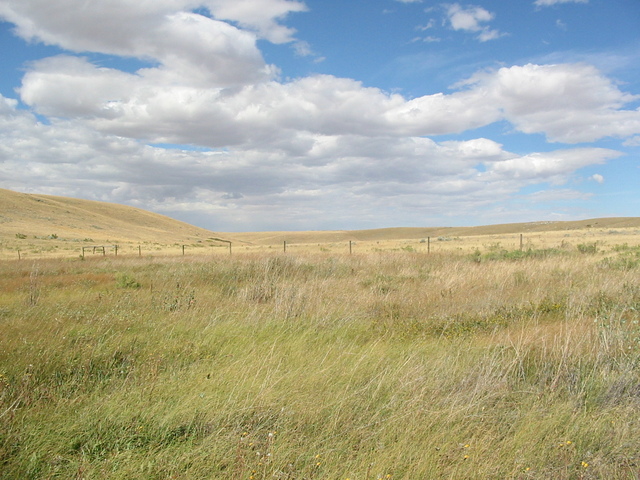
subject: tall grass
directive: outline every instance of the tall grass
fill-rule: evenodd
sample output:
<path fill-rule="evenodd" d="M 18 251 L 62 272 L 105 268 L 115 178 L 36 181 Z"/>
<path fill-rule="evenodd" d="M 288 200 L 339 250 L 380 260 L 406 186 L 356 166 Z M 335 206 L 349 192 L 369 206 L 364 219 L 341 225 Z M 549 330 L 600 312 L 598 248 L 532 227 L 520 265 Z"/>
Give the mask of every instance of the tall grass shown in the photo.
<path fill-rule="evenodd" d="M 93 260 L 56 260 L 0 263 L 0 479 L 84 478 L 89 479 L 376 479 L 479 478 L 635 479 L 640 475 L 640 374 L 640 286 L 637 267 L 573 251 L 558 255 L 466 255 L 399 252 L 346 256 L 308 255 L 254 255 L 207 258 L 105 258 Z"/>

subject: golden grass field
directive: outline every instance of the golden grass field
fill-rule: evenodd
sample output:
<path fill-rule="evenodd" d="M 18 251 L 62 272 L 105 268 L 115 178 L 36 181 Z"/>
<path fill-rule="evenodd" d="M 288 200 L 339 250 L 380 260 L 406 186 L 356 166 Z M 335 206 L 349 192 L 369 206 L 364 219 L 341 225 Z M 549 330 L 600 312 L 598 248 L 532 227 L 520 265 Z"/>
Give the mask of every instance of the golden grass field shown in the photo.
<path fill-rule="evenodd" d="M 80 256 L 85 246 L 85 255 L 102 255 L 102 250 L 93 250 L 92 246 L 106 246 L 104 253 L 114 255 L 116 244 L 120 255 L 183 255 L 189 255 L 228 254 L 230 241 L 232 251 L 250 253 L 284 251 L 285 241 L 289 252 L 324 253 L 348 253 L 350 248 L 352 253 L 369 253 L 384 250 L 409 250 L 419 252 L 469 252 L 484 246 L 500 244 L 505 248 L 520 248 L 521 234 L 524 248 L 545 248 L 568 243 L 598 242 L 603 247 L 624 243 L 638 244 L 640 240 L 640 217 L 626 218 L 608 218 L 563 222 L 541 222 L 470 227 L 391 228 L 372 230 L 297 232 L 259 232 L 237 233 L 213 232 L 186 224 L 164 216 L 122 205 L 46 195 L 25 194 L 0 189 L 0 259 L 62 257 Z"/>
<path fill-rule="evenodd" d="M 0 265 L 0 479 L 220 479 L 243 480 L 290 479 L 370 480 L 387 479 L 639 479 L 640 473 L 640 237 L 637 219 L 603 219 L 567 224 L 528 224 L 456 229 L 393 229 L 380 231 L 228 234 L 208 232 L 135 210 L 141 228 L 127 230 L 127 207 L 108 206 L 100 218 L 94 204 L 61 199 L 1 192 L 3 259 Z M 95 229 L 91 244 L 118 240 L 132 251 L 79 255 L 84 236 Z M 195 247 L 211 237 L 233 240 L 233 255 L 223 246 Z M 5 205 L 31 201 L 29 215 Z M 137 244 L 148 247 L 138 257 Z"/>

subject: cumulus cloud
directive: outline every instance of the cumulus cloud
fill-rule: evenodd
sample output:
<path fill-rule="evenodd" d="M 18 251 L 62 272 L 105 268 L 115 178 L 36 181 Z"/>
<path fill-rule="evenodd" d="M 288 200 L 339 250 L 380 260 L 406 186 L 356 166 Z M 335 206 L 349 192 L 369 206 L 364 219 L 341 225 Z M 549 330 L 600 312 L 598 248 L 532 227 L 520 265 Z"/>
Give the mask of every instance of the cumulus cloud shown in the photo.
<path fill-rule="evenodd" d="M 587 142 L 610 136 L 624 138 L 635 134 L 640 128 L 640 110 L 623 110 L 624 106 L 638 99 L 638 97 L 621 91 L 612 81 L 600 73 L 595 67 L 585 64 L 529 65 L 500 68 L 497 72 L 479 73 L 464 83 L 474 92 L 480 93 L 497 103 L 505 118 L 514 124 L 517 129 L 525 133 L 544 133 L 552 141 L 571 143 Z"/>
<path fill-rule="evenodd" d="M 208 11 L 214 19 L 235 22 L 245 29 L 253 31 L 259 36 L 275 43 L 285 43 L 293 40 L 294 30 L 279 23 L 290 13 L 307 11 L 304 2 L 293 0 L 244 0 L 240 2 L 227 0 L 149 0 L 132 3 L 127 0 L 115 0 L 93 4 L 87 9 L 84 0 L 60 0 L 54 3 L 43 0 L 6 0 L 0 6 L 0 16 L 15 24 L 18 34 L 28 40 L 37 40 L 75 51 L 96 51 L 126 55 L 144 55 L 149 43 L 146 39 L 150 36 L 155 38 L 167 20 L 176 15 L 190 13 L 198 10 Z M 205 25 L 214 28 L 213 23 Z"/>
<path fill-rule="evenodd" d="M 517 130 L 527 133 L 544 133 L 550 140 L 571 143 L 592 141 L 609 136 L 625 138 L 640 133 L 640 111 L 623 108 L 637 98 L 622 91 L 590 65 L 531 65 L 507 67 L 492 72 L 481 72 L 457 86 L 458 90 L 450 94 L 439 93 L 408 100 L 397 94 L 389 94 L 377 88 L 365 87 L 358 81 L 326 75 L 304 77 L 284 84 L 271 80 L 229 88 L 175 83 L 162 67 L 143 69 L 133 74 L 95 66 L 80 57 L 59 56 L 34 63 L 24 77 L 20 93 L 23 101 L 45 115 L 64 118 L 76 118 L 103 132 L 153 142 L 196 144 L 211 147 L 222 147 L 232 145 L 258 146 L 278 143 L 300 153 L 309 148 L 304 139 L 305 133 L 326 135 L 401 136 L 418 136 L 457 133 L 507 119 Z"/>
<path fill-rule="evenodd" d="M 598 174 L 595 174 L 590 177 L 591 179 L 592 180 L 600 184 L 603 184 L 604 182 L 604 178 L 602 175 Z"/>
<path fill-rule="evenodd" d="M 522 180 L 535 178 L 539 181 L 545 181 L 557 185 L 564 184 L 570 174 L 583 167 L 598 164 L 602 164 L 609 160 L 620 156 L 621 152 L 597 148 L 577 149 L 563 150 L 541 153 L 535 153 L 512 159 L 505 160 L 497 163 L 493 166 L 492 171 L 498 174 Z"/>
<path fill-rule="evenodd" d="M 307 11 L 307 7 L 303 2 L 296 0 L 248 0 L 240 1 L 218 0 L 202 0 L 201 3 L 211 11 L 215 18 L 237 22 L 241 26 L 257 32 L 260 37 L 275 43 L 287 43 L 294 39 L 295 31 L 279 22 L 284 19 L 291 13 Z"/>
<path fill-rule="evenodd" d="M 100 3 L 85 9 L 81 0 L 63 0 L 53 3 L 40 0 L 12 1 L 0 3 L 0 16 L 16 25 L 16 33 L 28 41 L 39 41 L 75 52 L 95 52 L 133 57 L 160 64 L 160 68 L 153 69 L 154 74 L 167 76 L 167 81 L 217 86 L 256 82 L 270 78 L 277 72 L 273 67 L 266 65 L 256 45 L 257 35 L 278 43 L 292 41 L 292 31 L 276 21 L 290 12 L 305 10 L 303 3 L 284 0 L 248 0 L 241 2 L 231 2 L 227 0 L 213 0 L 197 2 L 186 0 L 165 0 L 131 3 L 125 0 L 116 0 Z M 196 5 L 207 8 L 216 16 L 212 18 L 189 10 Z M 253 29 L 243 30 L 220 19 L 236 21 Z"/>
<path fill-rule="evenodd" d="M 118 136 L 102 134 L 73 120 L 55 120 L 49 125 L 40 124 L 31 113 L 17 109 L 15 101 L 0 97 L 0 175 L 2 188 L 15 188 L 21 185 L 39 185 L 38 192 L 120 202 L 186 218 L 198 214 L 208 216 L 208 228 L 223 230 L 270 228 L 326 228 L 351 228 L 355 217 L 362 227 L 396 223 L 401 218 L 436 215 L 443 211 L 459 212 L 482 206 L 488 208 L 507 200 L 522 188 L 544 182 L 562 185 L 581 167 L 605 163 L 621 154 L 611 150 L 583 148 L 524 155 L 518 155 L 504 149 L 502 145 L 486 138 L 439 142 L 423 137 L 399 137 L 306 133 L 299 136 L 301 156 L 285 151 L 277 143 L 248 148 L 240 147 L 214 151 L 157 148 Z M 281 212 L 276 221 L 271 214 L 275 209 Z M 327 211 L 333 212 L 329 219 L 322 213 Z"/>
<path fill-rule="evenodd" d="M 462 7 L 458 2 L 447 6 L 447 14 L 449 23 L 454 30 L 460 30 L 474 33 L 478 33 L 477 38 L 479 41 L 484 42 L 498 38 L 504 35 L 498 31 L 490 29 L 486 24 L 495 18 L 494 14 L 479 6 L 471 6 Z"/>
<path fill-rule="evenodd" d="M 94 9 L 80 9 L 79 17 L 46 15 L 47 2 L 32 1 L 3 3 L 1 13 L 15 21 L 25 37 L 49 38 L 61 45 L 78 45 L 103 51 L 145 56 L 160 64 L 131 73 L 96 66 L 81 57 L 59 56 L 31 63 L 20 88 L 21 99 L 44 115 L 81 120 L 102 132 L 156 142 L 198 144 L 211 147 L 290 142 L 294 150 L 305 149 L 304 132 L 326 135 L 337 134 L 411 136 L 457 133 L 506 119 L 524 133 L 544 133 L 550 140 L 572 143 L 591 141 L 608 136 L 629 137 L 640 132 L 640 111 L 623 108 L 637 97 L 625 93 L 592 66 L 585 64 L 529 65 L 508 67 L 478 74 L 456 86 L 458 90 L 448 94 L 438 93 L 409 100 L 374 88 L 365 88 L 358 81 L 319 74 L 285 83 L 276 82 L 277 68 L 265 64 L 251 34 L 218 20 L 193 13 L 174 11 L 187 0 L 164 0 L 136 6 L 124 21 L 121 8 L 107 21 L 118 23 L 123 32 L 91 35 L 86 23 L 99 23 Z M 250 24 L 260 24 L 256 13 L 245 10 L 246 5 L 265 5 L 264 25 L 304 7 L 301 3 L 275 0 L 241 2 L 211 0 L 206 4 L 216 14 Z M 489 34 L 480 23 L 491 20 L 493 15 L 480 7 L 462 7 L 457 3 L 448 7 L 454 28 Z M 136 21 L 150 26 L 146 31 L 138 27 Z M 76 0 L 63 0 L 77 9 Z M 84 18 L 90 10 L 96 18 Z"/>
<path fill-rule="evenodd" d="M 134 3 L 116 0 L 83 10 L 81 0 L 61 0 L 54 5 L 40 0 L 10 0 L 0 3 L 0 16 L 14 23 L 21 37 L 61 46 L 69 52 L 28 64 L 19 92 L 25 111 L 16 100 L 0 96 L 0 186 L 25 190 L 25 185 L 37 185 L 40 192 L 121 202 L 166 213 L 200 212 L 210 217 L 209 229 L 313 228 L 352 228 L 356 217 L 360 227 L 397 223 L 402 218 L 428 218 L 444 211 L 463 212 L 482 207 L 489 211 L 524 188 L 544 183 L 562 187 L 583 167 L 603 164 L 620 156 L 618 151 L 595 148 L 559 148 L 554 151 L 517 154 L 488 138 L 438 141 L 437 136 L 464 132 L 507 120 L 515 131 L 544 134 L 551 141 L 569 143 L 591 142 L 605 137 L 627 138 L 630 144 L 640 139 L 640 111 L 625 108 L 638 98 L 627 93 L 589 64 L 521 65 L 480 72 L 454 86 L 451 91 L 409 98 L 331 75 L 314 75 L 281 82 L 277 68 L 265 62 L 257 45 L 258 38 L 277 43 L 291 42 L 302 55 L 312 55 L 311 46 L 294 38 L 296 33 L 281 23 L 288 14 L 305 10 L 303 2 L 282 0 L 202 0 L 157 0 Z M 482 7 L 448 5 L 451 27 L 486 39 L 498 34 L 486 26 L 494 16 Z M 98 52 L 144 59 L 148 65 L 134 72 L 100 66 L 78 52 Z M 156 144 L 195 145 L 206 149 L 158 148 Z M 325 225 L 320 222 L 327 212 L 333 212 Z M 39 122 L 37 114 L 47 116 L 48 124 Z M 274 221 L 274 208 L 283 213 Z"/>

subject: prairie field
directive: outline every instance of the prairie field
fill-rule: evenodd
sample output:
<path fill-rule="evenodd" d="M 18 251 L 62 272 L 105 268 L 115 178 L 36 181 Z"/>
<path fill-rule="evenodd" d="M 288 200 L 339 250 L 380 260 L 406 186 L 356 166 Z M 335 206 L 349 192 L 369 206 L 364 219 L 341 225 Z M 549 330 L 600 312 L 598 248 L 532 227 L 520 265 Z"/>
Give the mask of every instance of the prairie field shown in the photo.
<path fill-rule="evenodd" d="M 351 254 L 270 251 L 196 256 L 104 256 L 2 261 L 0 267 L 0 478 L 5 479 L 480 479 L 635 479 L 640 478 L 640 248 L 637 243 L 589 243 L 513 248 L 486 239 L 471 249 L 426 252 L 400 248 Z"/>

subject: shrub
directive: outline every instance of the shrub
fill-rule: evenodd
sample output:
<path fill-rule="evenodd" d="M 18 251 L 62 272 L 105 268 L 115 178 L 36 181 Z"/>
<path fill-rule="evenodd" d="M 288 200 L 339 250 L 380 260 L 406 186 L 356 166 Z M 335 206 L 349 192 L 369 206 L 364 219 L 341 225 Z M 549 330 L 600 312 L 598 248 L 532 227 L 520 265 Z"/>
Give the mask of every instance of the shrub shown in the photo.
<path fill-rule="evenodd" d="M 116 284 L 118 288 L 125 288 L 136 289 L 141 287 L 141 284 L 133 278 L 133 277 L 126 273 L 118 273 L 116 276 Z"/>
<path fill-rule="evenodd" d="M 594 243 L 590 243 L 578 244 L 577 247 L 578 251 L 583 254 L 594 254 L 598 253 L 597 242 L 592 242 Z"/>

